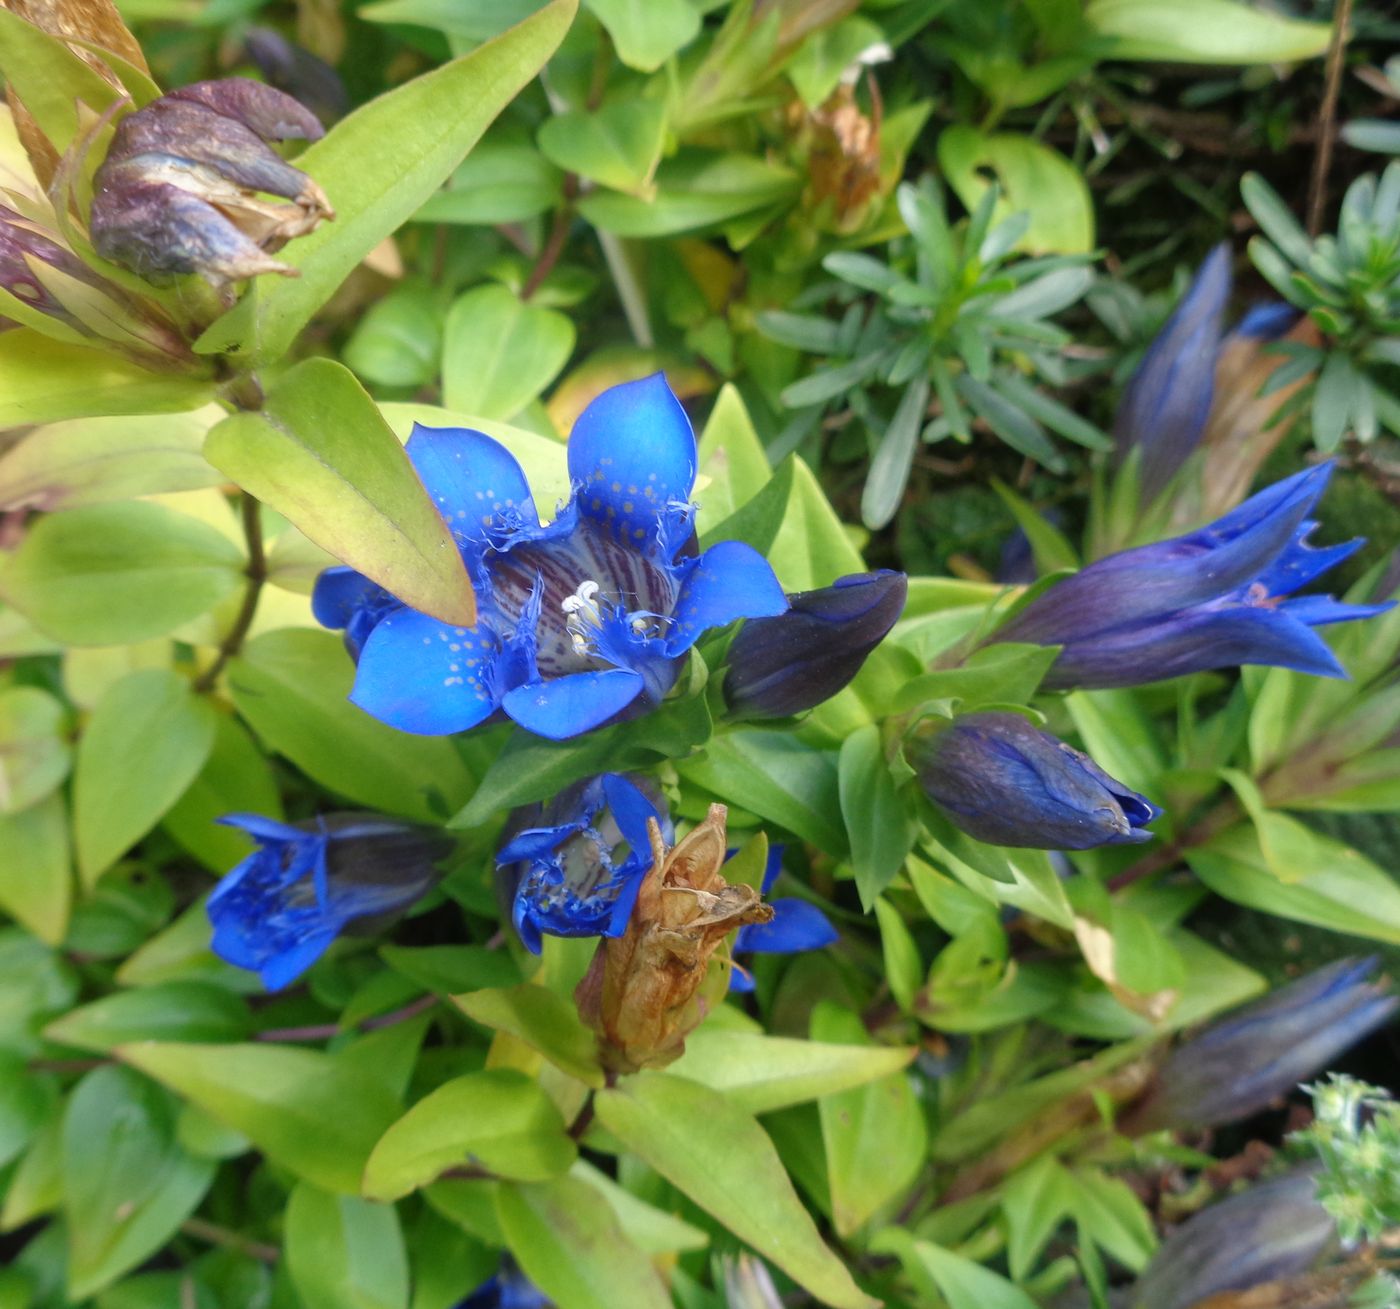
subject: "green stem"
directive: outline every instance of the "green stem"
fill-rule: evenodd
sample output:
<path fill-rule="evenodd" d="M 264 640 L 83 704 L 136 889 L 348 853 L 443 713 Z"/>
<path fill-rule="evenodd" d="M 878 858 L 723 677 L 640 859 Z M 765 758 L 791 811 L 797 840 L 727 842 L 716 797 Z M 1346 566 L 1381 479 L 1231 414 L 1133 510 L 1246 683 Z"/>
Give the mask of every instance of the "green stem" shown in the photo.
<path fill-rule="evenodd" d="M 245 491 L 242 496 L 242 519 L 249 560 L 245 569 L 246 584 L 242 603 L 233 623 L 220 645 L 214 661 L 194 682 L 193 689 L 199 693 L 208 693 L 213 689 L 228 663 L 241 649 L 254 620 L 260 595 L 267 578 L 267 566 L 260 517 L 260 503 Z"/>

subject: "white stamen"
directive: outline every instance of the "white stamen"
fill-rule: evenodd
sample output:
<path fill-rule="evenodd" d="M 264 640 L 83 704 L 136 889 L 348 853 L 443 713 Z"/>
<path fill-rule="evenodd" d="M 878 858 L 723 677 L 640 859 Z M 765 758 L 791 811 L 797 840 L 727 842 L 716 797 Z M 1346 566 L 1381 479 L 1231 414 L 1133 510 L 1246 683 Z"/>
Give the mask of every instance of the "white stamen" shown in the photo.
<path fill-rule="evenodd" d="M 586 580 L 579 584 L 576 592 L 561 601 L 561 608 L 567 617 L 565 626 L 575 653 L 580 656 L 587 656 L 592 653 L 591 631 L 601 626 L 603 617 L 596 598 L 601 588 L 596 581 Z"/>

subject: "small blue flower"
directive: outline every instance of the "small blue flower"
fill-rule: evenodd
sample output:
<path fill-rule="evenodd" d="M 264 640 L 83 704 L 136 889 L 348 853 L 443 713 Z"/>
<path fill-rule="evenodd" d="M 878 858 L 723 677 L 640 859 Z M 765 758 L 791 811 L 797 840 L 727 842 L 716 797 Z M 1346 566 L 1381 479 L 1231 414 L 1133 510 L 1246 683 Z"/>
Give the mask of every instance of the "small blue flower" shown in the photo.
<path fill-rule="evenodd" d="M 1004 846 L 1067 850 L 1147 841 L 1153 836 L 1145 827 L 1163 812 L 1141 795 L 1111 777 L 1090 758 L 1015 713 L 990 711 L 967 714 L 946 725 L 929 722 L 910 744 L 909 755 L 924 791 L 956 827 L 981 841 Z"/>
<path fill-rule="evenodd" d="M 268 990 L 282 990 L 313 964 L 351 920 L 391 914 L 407 908 L 435 884 L 441 875 L 435 865 L 452 847 L 442 834 L 362 813 L 331 814 L 307 824 L 290 825 L 253 814 L 232 814 L 218 821 L 245 830 L 260 846 L 220 881 L 206 905 L 214 930 L 210 949 L 229 964 L 258 972 Z"/>
<path fill-rule="evenodd" d="M 654 800 L 631 779 L 610 772 L 573 785 L 525 819 L 531 825 L 517 832 L 497 854 L 498 868 L 520 865 L 519 884 L 513 896 L 512 918 L 521 940 L 532 953 L 540 953 L 542 933 L 564 937 L 619 936 L 625 932 L 641 882 L 653 861 L 647 823 L 655 820 L 668 847 L 674 842 L 674 828 L 663 800 Z"/>
<path fill-rule="evenodd" d="M 753 954 L 793 954 L 826 947 L 839 939 L 839 934 L 823 912 L 810 902 L 794 897 L 780 897 L 767 902 L 774 911 L 771 921 L 742 926 L 736 934 L 731 950 L 734 956 Z M 769 849 L 761 890 L 765 900 L 781 869 L 784 847 L 778 843 Z M 745 971 L 736 967 L 730 973 L 730 991 L 747 993 L 754 990 L 754 979 Z"/>
<path fill-rule="evenodd" d="M 348 568 L 332 568 L 318 580 L 312 603 L 317 618 L 326 627 L 343 628 L 359 666 L 350 699 L 378 719 L 407 732 L 435 735 L 464 731 L 502 711 L 523 728 L 550 739 L 566 739 L 656 705 L 676 681 L 684 657 L 703 632 L 739 618 L 782 614 L 788 603 L 767 561 L 747 544 L 726 540 L 697 555 L 692 552 L 696 445 L 688 419 L 661 374 L 603 391 L 579 417 L 567 448 L 573 496 L 550 525 L 541 525 L 523 470 L 505 447 L 478 431 L 416 427 L 406 449 L 419 475 L 456 537 L 475 587 L 479 621 L 471 628 L 454 627 L 413 610 Z"/>
<path fill-rule="evenodd" d="M 844 576 L 828 587 L 789 595 L 790 610 L 775 617 L 751 619 L 743 625 L 730 646 L 723 694 L 732 715 L 754 718 L 786 717 L 816 707 L 848 685 L 900 617 L 908 594 L 905 574 L 890 570 Z"/>
<path fill-rule="evenodd" d="M 553 1303 L 531 1283 L 508 1256 L 503 1256 L 501 1269 L 457 1305 L 455 1309 L 553 1309 Z"/>
<path fill-rule="evenodd" d="M 1175 1049 L 1160 1068 L 1152 1090 L 1123 1120 L 1123 1130 L 1131 1134 L 1164 1129 L 1199 1129 L 1236 1121 L 1254 1114 L 1307 1079 L 1327 1069 L 1333 1059 L 1391 1018 L 1400 1000 L 1383 984 L 1369 981 L 1377 960 L 1345 958 L 1297 979 L 1216 1022 Z"/>
<path fill-rule="evenodd" d="M 1140 450 L 1139 476 L 1143 502 L 1152 501 L 1198 445 L 1211 409 L 1224 311 L 1231 291 L 1230 247 L 1223 243 L 1215 247 L 1199 269 L 1183 297 L 1147 349 L 1123 393 L 1113 428 L 1121 459 L 1134 449 Z"/>
<path fill-rule="evenodd" d="M 1331 463 L 1303 471 L 1260 492 L 1215 522 L 1187 535 L 1107 556 L 1046 590 L 1001 628 L 993 639 L 1063 647 L 1042 686 L 1045 690 L 1131 686 L 1205 670 L 1247 664 L 1273 665 L 1324 676 L 1345 677 L 1345 671 L 1313 627 L 1377 615 L 1390 605 L 1347 605 L 1323 595 L 1289 596 L 1361 547 L 1362 539 L 1319 549 L 1305 544 L 1316 523 L 1306 518 L 1327 485 Z"/>

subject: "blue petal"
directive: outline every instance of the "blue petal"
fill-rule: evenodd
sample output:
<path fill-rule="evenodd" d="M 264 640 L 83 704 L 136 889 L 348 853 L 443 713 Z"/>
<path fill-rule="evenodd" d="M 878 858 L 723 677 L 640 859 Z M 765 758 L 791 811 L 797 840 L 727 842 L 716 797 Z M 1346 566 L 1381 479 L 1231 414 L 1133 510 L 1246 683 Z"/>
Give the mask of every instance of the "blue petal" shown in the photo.
<path fill-rule="evenodd" d="M 563 740 L 586 732 L 604 723 L 629 705 L 643 690 L 644 678 L 630 669 L 608 669 L 602 671 L 571 674 L 518 687 L 506 693 L 501 706 L 516 723 L 535 734 L 554 740 Z"/>
<path fill-rule="evenodd" d="M 1290 618 L 1314 627 L 1378 616 L 1394 607 L 1394 602 L 1366 605 L 1353 605 L 1338 601 L 1327 595 L 1308 595 L 1287 600 L 1278 608 Z"/>
<path fill-rule="evenodd" d="M 307 840 L 311 834 L 297 827 L 253 813 L 232 813 L 216 819 L 217 823 L 241 829 L 260 842 L 298 842 Z"/>
<path fill-rule="evenodd" d="M 1365 538 L 1358 538 L 1329 547 L 1315 548 L 1307 545 L 1304 538 L 1317 524 L 1305 521 L 1296 537 L 1257 580 L 1267 596 L 1274 597 L 1287 595 L 1314 580 L 1351 555 L 1365 544 Z"/>
<path fill-rule="evenodd" d="M 680 589 L 673 615 L 674 624 L 665 638 L 667 655 L 674 657 L 687 651 L 705 631 L 740 618 L 771 617 L 788 611 L 788 600 L 766 559 L 749 545 L 736 541 L 723 541 L 711 547 L 692 564 Z"/>
<path fill-rule="evenodd" d="M 342 924 L 335 921 L 297 940 L 291 947 L 268 958 L 257 968 L 264 985 L 270 991 L 279 991 L 293 982 L 323 955 L 336 938 Z"/>
<path fill-rule="evenodd" d="M 734 952 L 793 953 L 822 948 L 839 940 L 839 934 L 822 911 L 812 904 L 800 899 L 783 897 L 770 902 L 775 914 L 769 923 L 746 925 L 737 933 L 733 948 Z"/>
<path fill-rule="evenodd" d="M 1299 312 L 1291 305 L 1285 302 L 1272 300 L 1255 303 L 1247 309 L 1233 330 L 1232 335 L 1259 340 L 1272 340 L 1290 330 L 1300 317 Z"/>
<path fill-rule="evenodd" d="M 786 848 L 784 843 L 774 843 L 769 846 L 764 875 L 761 886 L 761 894 L 766 897 L 781 871 L 782 863 Z"/>
<path fill-rule="evenodd" d="M 674 829 L 668 812 L 658 808 L 646 794 L 625 776 L 610 773 L 602 776 L 602 787 L 608 806 L 622 836 L 634 854 L 649 864 L 650 858 L 649 820 L 657 821 L 663 841 L 670 846 L 674 839 Z"/>
<path fill-rule="evenodd" d="M 493 691 L 493 663 L 499 647 L 496 637 L 485 627 L 464 628 L 452 626 L 410 609 L 401 609 L 382 620 L 373 630 L 362 651 L 350 700 L 376 718 L 403 731 L 428 735 L 443 735 L 466 730 L 485 720 L 497 707 Z"/>
<path fill-rule="evenodd" d="M 611 387 L 593 400 L 576 421 L 568 443 L 568 464 L 580 511 L 631 540 L 655 539 L 670 502 L 687 502 L 695 479 L 697 457 L 695 440 L 689 419 L 660 372 L 647 378 Z"/>
<path fill-rule="evenodd" d="M 330 629 L 345 629 L 357 611 L 383 593 L 383 588 L 349 567 L 337 566 L 322 570 L 316 581 L 312 596 L 312 612 L 318 623 Z"/>
<path fill-rule="evenodd" d="M 429 428 L 416 424 L 407 444 L 407 453 L 439 512 L 457 537 L 477 544 L 495 541 L 514 532 L 540 527 L 528 481 L 517 460 L 503 445 L 478 430 L 454 428 Z"/>
<path fill-rule="evenodd" d="M 737 962 L 733 962 L 731 967 L 729 985 L 729 992 L 744 994 L 752 993 L 755 989 L 755 981 L 751 974 Z"/>

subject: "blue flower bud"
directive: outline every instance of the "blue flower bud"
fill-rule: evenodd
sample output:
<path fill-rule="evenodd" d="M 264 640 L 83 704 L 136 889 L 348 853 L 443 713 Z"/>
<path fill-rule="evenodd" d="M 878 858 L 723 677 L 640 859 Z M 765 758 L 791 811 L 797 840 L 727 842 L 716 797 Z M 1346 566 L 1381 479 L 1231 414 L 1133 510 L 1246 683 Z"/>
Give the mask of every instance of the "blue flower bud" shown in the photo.
<path fill-rule="evenodd" d="M 1334 1221 L 1316 1198 L 1314 1176 L 1299 1170 L 1257 1185 L 1196 1213 L 1165 1240 L 1136 1283 L 1128 1301 L 1129 1309 L 1192 1309 L 1220 1295 L 1294 1277 L 1310 1268 L 1336 1237 Z"/>
<path fill-rule="evenodd" d="M 1199 269 L 1184 296 L 1147 349 L 1124 392 L 1113 427 L 1120 459 L 1135 448 L 1140 451 L 1140 484 L 1143 503 L 1153 501 L 1199 443 L 1211 409 L 1223 315 L 1231 290 L 1230 249 L 1223 243 L 1215 247 Z"/>
<path fill-rule="evenodd" d="M 274 29 L 256 26 L 248 29 L 244 37 L 245 49 L 267 82 L 312 110 L 323 123 L 329 124 L 349 111 L 350 104 L 348 93 L 339 75 L 333 67 L 303 47 L 288 40 Z"/>
<path fill-rule="evenodd" d="M 993 640 L 1062 646 L 1061 652 L 1042 685 L 1043 690 L 1131 686 L 1199 671 L 1248 663 L 1272 665 L 1325 676 L 1346 676 L 1331 650 L 1313 627 L 1381 614 L 1390 605 L 1346 605 L 1322 595 L 1290 596 L 1359 548 L 1360 540 L 1319 549 L 1305 543 L 1316 523 L 1307 518 L 1331 475 L 1330 463 L 1303 471 L 1260 492 L 1220 519 L 1188 535 L 1112 554 L 1048 588 L 998 630 Z"/>
<path fill-rule="evenodd" d="M 811 709 L 839 692 L 856 676 L 868 655 L 883 640 L 903 612 L 908 583 L 904 573 L 882 570 L 843 577 L 828 587 L 789 595 L 790 610 L 775 617 L 749 619 L 730 645 L 723 693 L 733 715 L 755 718 L 784 717 Z"/>
<path fill-rule="evenodd" d="M 975 712 L 940 727 L 927 720 L 909 746 L 909 756 L 925 792 L 958 828 L 979 840 L 1004 846 L 1067 850 L 1146 841 L 1153 835 L 1144 828 L 1162 812 L 1151 802 L 1105 773 L 1091 758 L 1038 728 L 1016 712 Z"/>
<path fill-rule="evenodd" d="M 316 140 L 325 133 L 315 116 L 285 93 L 249 79 L 235 78 L 193 84 L 173 91 L 120 120 L 107 156 L 95 175 L 90 224 L 94 248 L 104 257 L 152 281 L 194 272 L 216 287 L 266 272 L 296 273 L 269 254 L 334 215 L 326 196 L 311 178 L 283 160 L 267 143 L 291 139 Z M 291 204 L 268 201 L 266 195 L 285 197 Z"/>
<path fill-rule="evenodd" d="M 553 1309 L 553 1302 L 528 1280 L 509 1255 L 503 1255 L 500 1270 L 457 1305 L 455 1309 Z"/>
<path fill-rule="evenodd" d="M 674 840 L 674 830 L 664 802 L 648 781 L 607 773 L 570 786 L 543 806 L 534 806 L 513 816 L 514 834 L 496 855 L 498 868 L 504 869 L 511 900 L 511 916 L 521 940 L 532 953 L 540 953 L 543 934 L 567 937 L 620 936 L 626 929 L 641 881 L 652 861 L 647 821 L 655 819 L 667 844 Z"/>
<path fill-rule="evenodd" d="M 1317 970 L 1222 1019 L 1175 1049 L 1160 1068 L 1153 1089 L 1121 1120 L 1122 1131 L 1133 1134 L 1165 1129 L 1194 1129 L 1210 1127 L 1248 1117 L 1324 1069 L 1338 1055 L 1385 1022 L 1395 1010 L 1398 1001 L 1383 985 L 1367 981 L 1376 960 L 1347 958 Z"/>
<path fill-rule="evenodd" d="M 366 813 L 336 813 L 293 826 L 253 814 L 234 814 L 218 821 L 245 830 L 260 847 L 221 880 L 208 901 L 207 912 L 214 929 L 211 950 L 230 964 L 258 972 L 269 991 L 286 987 L 317 960 L 346 926 L 356 919 L 381 920 L 408 908 L 441 878 L 437 863 L 450 853 L 453 843 L 445 834 Z"/>

